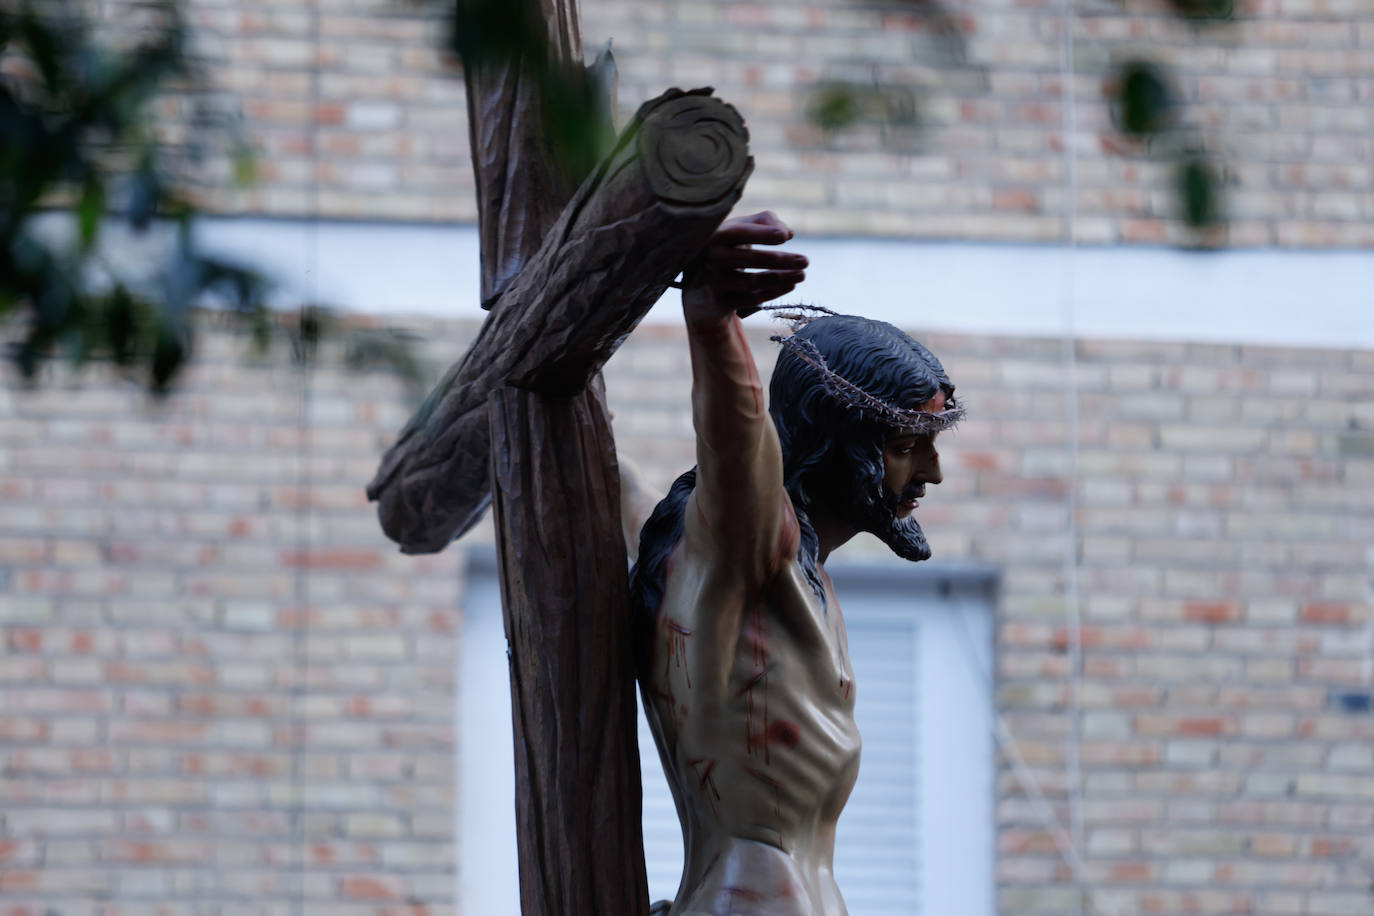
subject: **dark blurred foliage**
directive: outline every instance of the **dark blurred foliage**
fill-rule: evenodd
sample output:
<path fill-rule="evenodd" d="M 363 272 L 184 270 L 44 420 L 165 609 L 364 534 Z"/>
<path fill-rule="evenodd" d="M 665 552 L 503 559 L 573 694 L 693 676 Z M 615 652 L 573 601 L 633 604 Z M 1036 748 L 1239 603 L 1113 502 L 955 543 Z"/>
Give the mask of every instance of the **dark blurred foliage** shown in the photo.
<path fill-rule="evenodd" d="M 1168 0 L 1170 6 L 1181 16 L 1188 19 L 1201 21 L 1212 20 L 1224 20 L 1231 19 L 1234 14 L 1234 5 L 1233 0 Z"/>
<path fill-rule="evenodd" d="M 1114 86 L 1110 91 L 1111 110 L 1114 123 L 1123 133 L 1135 138 L 1144 138 L 1163 130 L 1175 121 L 1179 112 L 1176 94 L 1169 81 L 1169 76 L 1161 66 L 1148 60 L 1130 59 L 1118 66 Z"/>
<path fill-rule="evenodd" d="M 399 374 L 412 389 L 421 390 L 427 377 L 402 336 L 390 331 L 345 326 L 329 310 L 313 305 L 285 314 L 267 307 L 268 282 L 252 270 L 197 250 L 188 168 L 211 142 L 230 148 L 239 181 L 251 179 L 253 154 L 230 120 L 215 115 L 187 44 L 186 29 L 177 0 L 130 2 L 126 10 L 139 21 L 128 33 L 129 46 L 117 49 L 99 40 L 80 0 L 19 0 L 0 7 L 0 291 L 0 323 L 22 325 L 11 355 L 25 379 L 34 380 L 45 359 L 59 353 L 78 365 L 106 358 L 159 395 L 168 391 L 191 356 L 197 304 L 217 306 L 215 314 L 246 335 L 260 354 L 284 338 L 296 362 L 309 363 L 323 334 L 334 333 L 342 342 L 345 363 L 361 368 L 383 367 Z M 134 236 L 170 235 L 170 256 L 152 269 L 131 268 L 102 253 L 101 239 L 119 228 Z M 154 103 L 172 93 L 194 99 L 191 138 L 175 149 L 157 141 Z M 67 213 L 68 221 L 39 225 L 53 213 Z"/>
<path fill-rule="evenodd" d="M 906 133 L 921 127 L 919 96 L 915 86 L 883 82 L 875 68 L 870 80 L 847 80 L 827 79 L 814 86 L 804 104 L 807 119 L 828 136 L 865 125 L 875 126 L 885 134 L 884 128 L 895 127 Z M 928 53 L 943 66 L 962 66 L 967 60 L 967 46 L 962 29 L 948 6 L 940 0 L 907 0 L 905 5 L 918 16 L 929 39 Z"/>
<path fill-rule="evenodd" d="M 1132 57 L 1117 64 L 1105 85 L 1114 124 L 1119 131 L 1131 140 L 1138 142 L 1154 156 L 1172 160 L 1174 165 L 1174 188 L 1183 222 L 1201 238 L 1210 230 L 1224 222 L 1219 171 L 1202 145 L 1183 126 L 1183 107 L 1168 70 L 1157 62 Z"/>
<path fill-rule="evenodd" d="M 827 82 L 813 91 L 808 102 L 807 117 L 817 126 L 827 133 L 838 132 L 864 123 L 905 128 L 919 128 L 919 110 L 915 92 L 906 87 L 884 85 L 876 79 L 868 84 L 853 82 Z"/>
<path fill-rule="evenodd" d="M 522 67 L 538 84 L 544 133 L 565 176 L 575 186 L 610 152 L 615 138 L 612 107 L 614 101 L 616 70 L 609 43 L 590 67 L 579 61 L 562 60 L 554 53 L 546 24 L 533 4 L 503 0 L 418 0 L 430 5 L 442 2 L 449 10 L 445 47 L 467 68 L 477 70 L 488 67 Z"/>
<path fill-rule="evenodd" d="M 1202 152 L 1194 151 L 1180 155 L 1176 168 L 1178 192 L 1182 203 L 1182 213 L 1185 223 L 1196 230 L 1204 230 L 1220 223 L 1223 218 L 1219 196 L 1221 183 L 1211 159 Z"/>
<path fill-rule="evenodd" d="M 198 77 L 186 51 L 186 29 L 176 2 L 162 0 L 130 4 L 129 11 L 142 22 L 127 48 L 115 49 L 94 39 L 94 27 L 75 0 L 23 0 L 0 8 L 0 137 L 0 319 L 24 319 L 26 326 L 12 353 L 24 377 L 32 379 L 45 357 L 59 351 L 77 363 L 102 357 L 144 377 L 151 391 L 165 392 L 189 357 L 192 339 L 188 308 L 208 295 L 262 323 L 263 281 L 247 269 L 197 252 L 192 237 L 193 206 L 182 186 L 178 156 L 157 141 L 152 118 L 153 100 L 167 90 L 194 91 Z M 116 219 L 138 235 L 164 219 L 176 227 L 171 258 L 154 272 L 129 275 L 100 254 L 101 234 Z M 37 231 L 37 217 L 58 204 L 75 216 L 75 234 Z"/>
<path fill-rule="evenodd" d="M 1180 214 L 1187 225 L 1201 234 L 1223 222 L 1219 170 L 1198 143 L 1182 141 L 1178 127 L 1184 110 L 1169 69 L 1156 61 L 1133 57 L 1116 65 L 1105 84 L 1114 124 L 1126 137 L 1174 160 Z M 832 135 L 864 125 L 896 124 L 919 128 L 920 120 L 914 89 L 882 85 L 876 78 L 871 82 L 827 81 L 814 86 L 805 106 L 807 119 L 824 133 Z M 930 53 L 948 66 L 967 63 L 967 49 L 959 22 L 942 0 L 904 0 L 901 4 L 921 18 L 933 40 Z M 1167 4 L 1181 19 L 1200 24 L 1230 20 L 1234 14 L 1233 0 L 1167 0 Z"/>

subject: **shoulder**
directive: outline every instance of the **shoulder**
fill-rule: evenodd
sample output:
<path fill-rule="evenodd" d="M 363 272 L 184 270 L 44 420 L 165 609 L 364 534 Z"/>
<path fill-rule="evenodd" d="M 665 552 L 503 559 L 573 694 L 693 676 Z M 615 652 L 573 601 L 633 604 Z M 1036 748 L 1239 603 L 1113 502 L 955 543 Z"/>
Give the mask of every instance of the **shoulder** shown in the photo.
<path fill-rule="evenodd" d="M 759 506 L 760 513 L 777 513 L 761 552 L 740 551 L 738 540 L 739 530 L 727 530 L 734 526 L 742 527 L 758 523 L 756 518 L 725 518 L 713 525 L 697 503 L 694 493 L 689 496 L 685 509 L 686 554 L 689 563 L 701 563 L 722 574 L 742 576 L 754 580 L 751 584 L 761 585 L 785 572 L 797 558 L 801 544 L 801 530 L 795 509 L 786 491 L 779 491 L 773 507 Z M 757 581 L 761 572 L 764 582 Z"/>

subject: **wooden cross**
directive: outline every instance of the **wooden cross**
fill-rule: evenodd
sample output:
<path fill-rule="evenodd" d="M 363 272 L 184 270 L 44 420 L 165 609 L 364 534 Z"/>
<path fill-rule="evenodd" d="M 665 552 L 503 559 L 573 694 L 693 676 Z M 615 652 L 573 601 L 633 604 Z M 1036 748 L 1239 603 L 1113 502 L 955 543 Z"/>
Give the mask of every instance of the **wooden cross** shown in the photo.
<path fill-rule="evenodd" d="M 576 0 L 508 0 L 546 29 L 549 61 L 522 56 L 464 67 L 482 247 L 482 301 L 491 311 L 470 351 L 441 380 L 384 458 L 368 489 L 386 533 L 408 553 L 436 552 L 468 530 L 494 505 L 511 678 L 521 896 L 523 916 L 643 916 L 648 907 L 641 829 L 641 802 L 624 544 L 619 521 L 619 475 L 599 369 L 736 204 L 752 167 L 744 124 L 734 109 L 710 96 L 710 90 L 669 92 L 643 105 L 606 158 L 586 175 L 567 175 L 541 126 L 547 103 L 539 77 L 554 62 L 564 73 L 583 72 Z"/>

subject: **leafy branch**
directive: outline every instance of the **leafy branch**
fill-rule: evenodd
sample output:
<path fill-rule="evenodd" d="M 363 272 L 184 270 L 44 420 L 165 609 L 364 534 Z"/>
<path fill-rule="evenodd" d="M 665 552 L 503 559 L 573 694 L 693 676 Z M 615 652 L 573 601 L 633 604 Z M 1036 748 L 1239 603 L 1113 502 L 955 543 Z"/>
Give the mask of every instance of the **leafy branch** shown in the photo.
<path fill-rule="evenodd" d="M 146 0 L 133 10 L 144 23 L 129 47 L 118 50 L 94 40 L 92 25 L 74 0 L 24 0 L 0 11 L 0 130 L 6 140 L 0 150 L 0 320 L 20 320 L 26 325 L 11 354 L 25 378 L 32 379 L 47 356 L 60 351 L 77 364 L 102 357 L 144 377 L 153 392 L 165 392 L 190 355 L 192 340 L 188 309 L 208 296 L 247 315 L 262 311 L 267 283 L 250 269 L 198 252 L 192 232 L 195 211 L 178 153 L 157 141 L 152 103 L 167 90 L 183 86 L 194 92 L 202 84 L 187 50 L 187 30 L 176 0 Z M 112 219 L 123 221 L 134 234 L 143 235 L 160 219 L 175 226 L 172 254 L 165 264 L 151 272 L 130 272 L 101 255 L 101 235 Z M 40 222 L 53 206 L 62 206 L 75 216 L 75 233 L 43 231 Z M 241 164 L 246 146 L 237 144 Z"/>

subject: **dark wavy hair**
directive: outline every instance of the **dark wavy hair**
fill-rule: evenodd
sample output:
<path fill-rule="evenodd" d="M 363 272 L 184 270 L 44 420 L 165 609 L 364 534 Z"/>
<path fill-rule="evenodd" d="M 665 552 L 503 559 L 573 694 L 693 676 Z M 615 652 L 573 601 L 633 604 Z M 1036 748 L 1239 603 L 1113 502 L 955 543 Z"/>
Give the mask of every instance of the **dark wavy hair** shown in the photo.
<path fill-rule="evenodd" d="M 841 511 L 845 505 L 868 507 L 883 499 L 883 451 L 894 429 L 831 394 L 817 370 L 799 358 L 790 346 L 782 348 L 771 378 L 769 412 L 777 430 L 783 458 L 784 484 L 793 505 L 802 536 L 797 558 L 811 586 L 824 603 L 824 591 L 818 568 L 818 538 L 809 516 L 818 506 Z M 949 408 L 954 406 L 954 387 L 938 360 L 926 348 L 890 323 L 849 315 L 836 315 L 813 319 L 796 331 L 796 336 L 813 344 L 831 370 L 885 403 L 904 409 L 915 409 L 944 391 Z M 652 632 L 653 621 L 663 597 L 667 558 L 683 533 L 685 505 L 697 479 L 695 467 L 680 475 L 641 529 L 638 560 L 631 572 L 631 603 L 643 637 Z"/>

